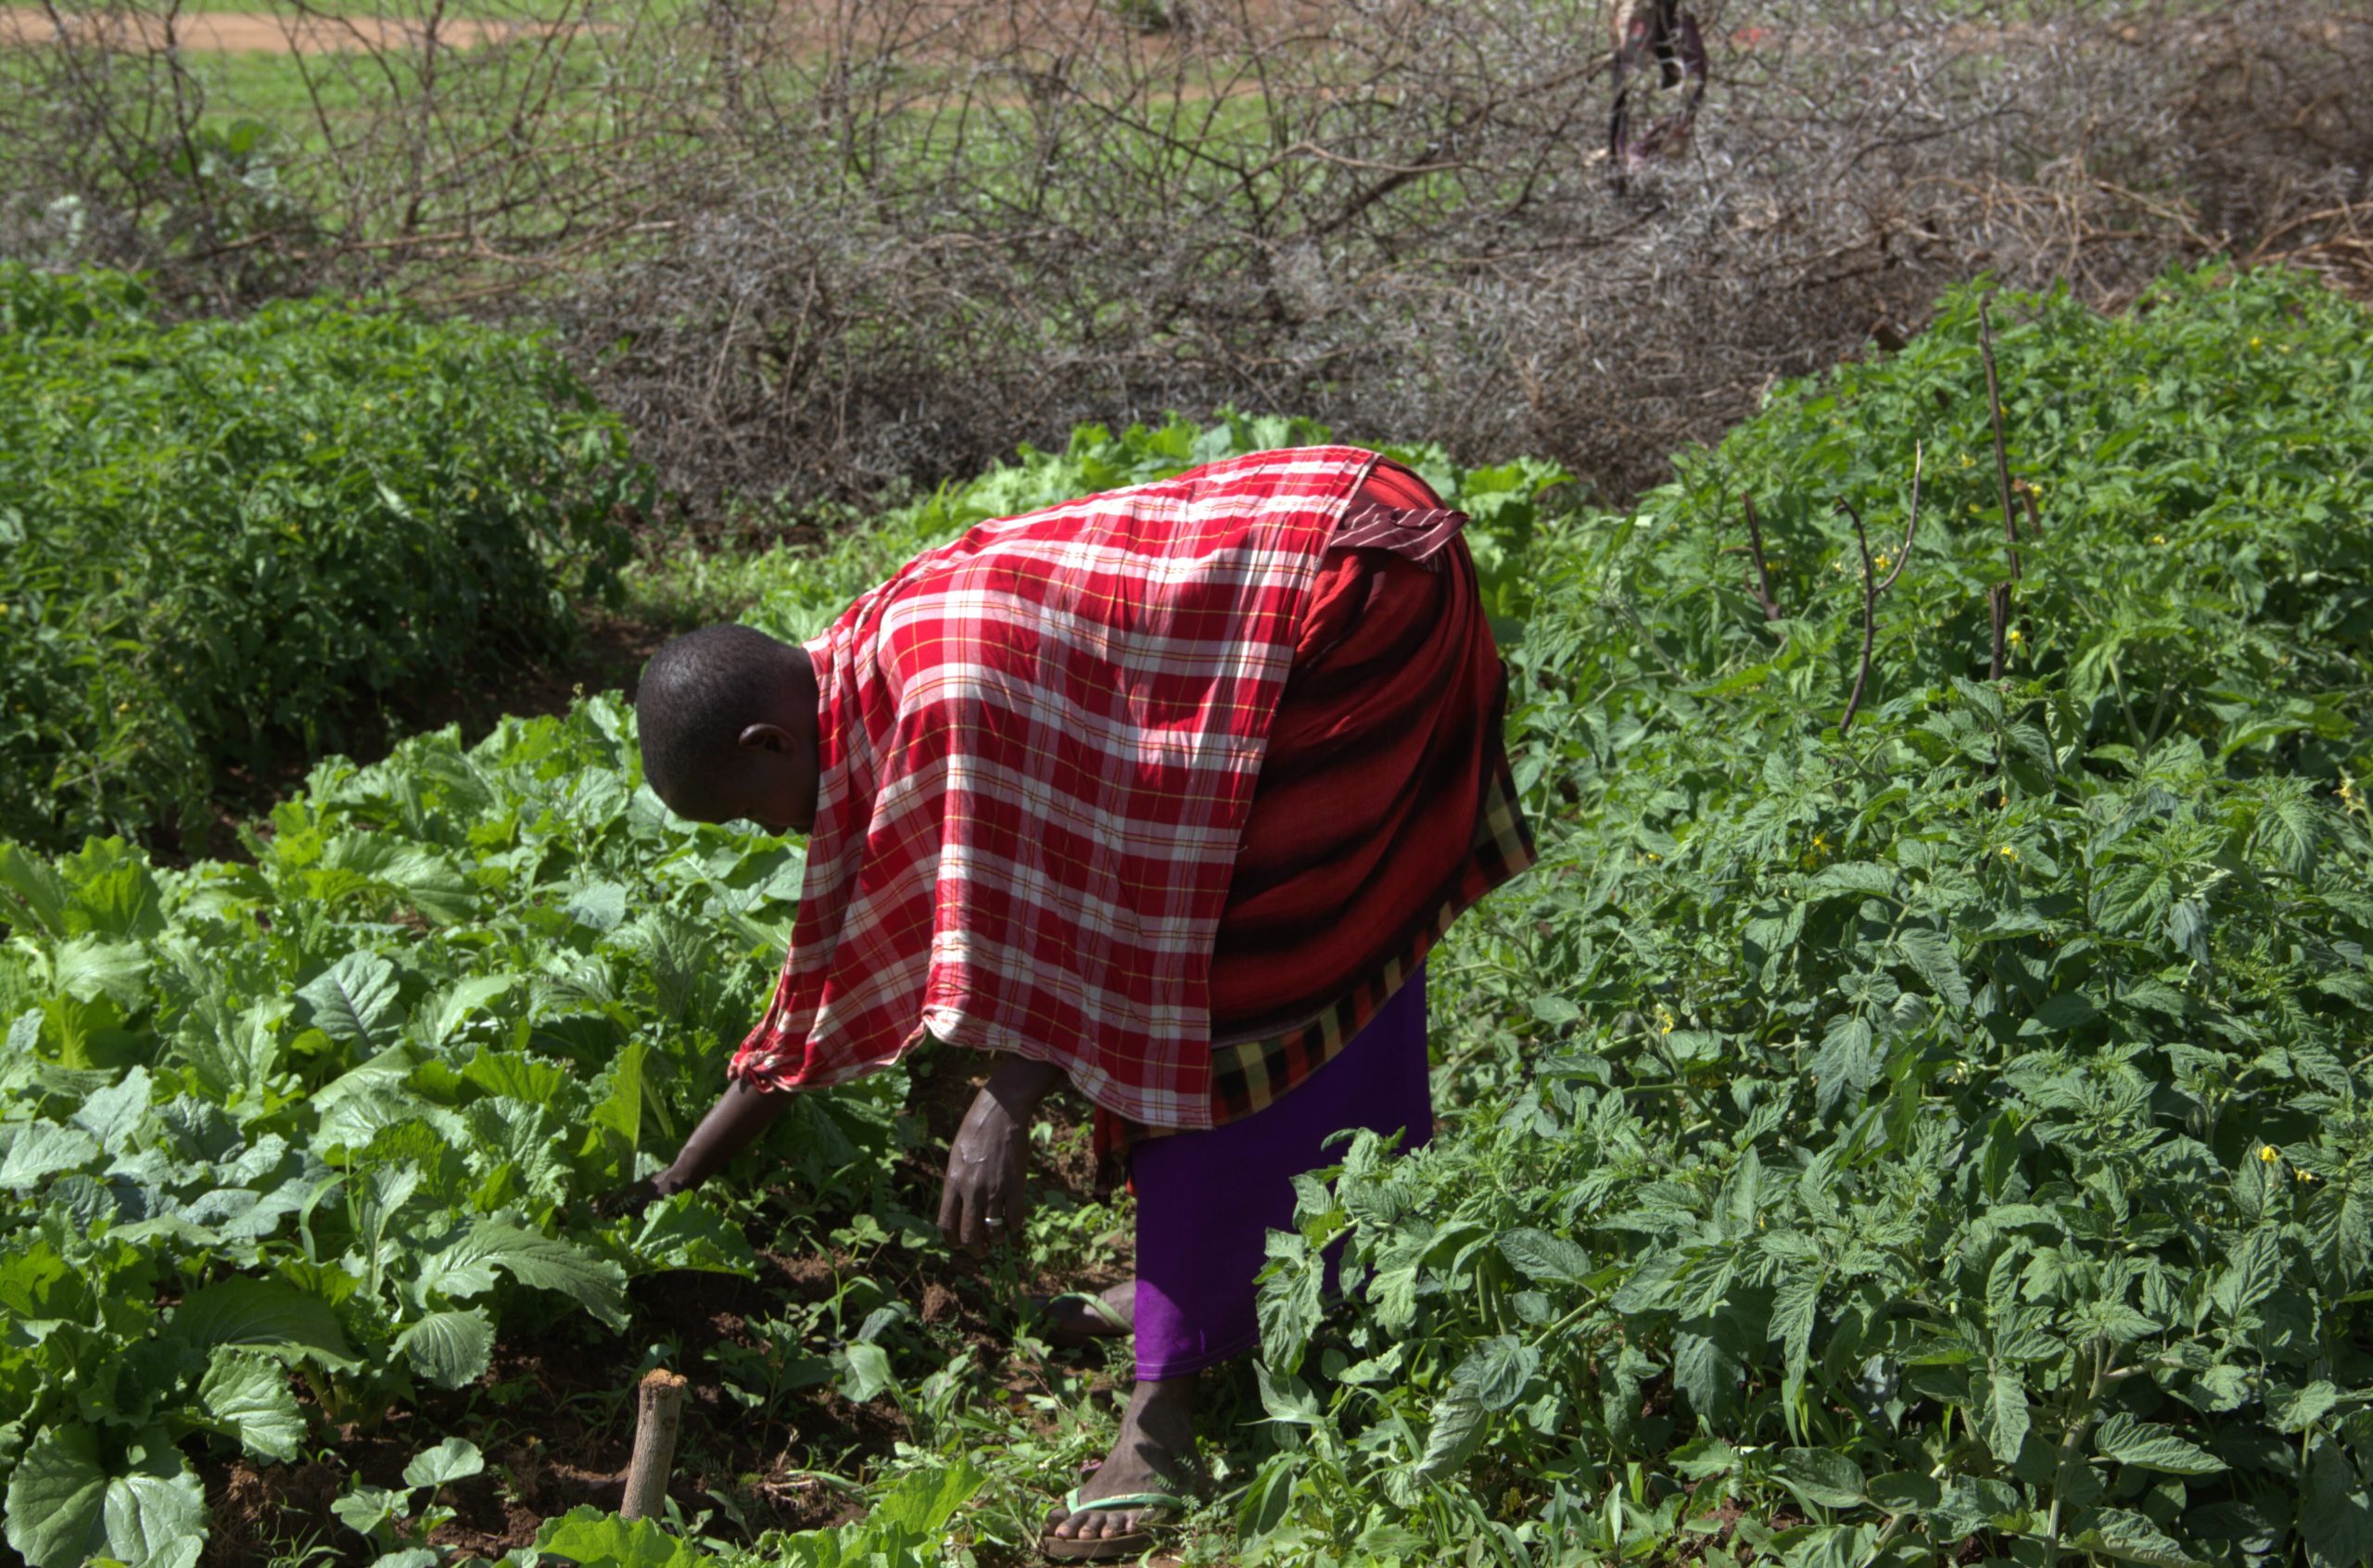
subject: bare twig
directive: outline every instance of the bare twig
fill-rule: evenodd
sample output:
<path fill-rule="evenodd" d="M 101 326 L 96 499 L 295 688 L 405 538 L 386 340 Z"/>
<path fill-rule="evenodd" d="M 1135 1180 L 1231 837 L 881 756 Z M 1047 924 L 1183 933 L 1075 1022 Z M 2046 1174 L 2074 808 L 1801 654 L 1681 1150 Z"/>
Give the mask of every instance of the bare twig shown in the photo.
<path fill-rule="evenodd" d="M 1759 526 L 1759 521 L 1752 495 L 1742 492 L 1741 498 L 1749 537 L 1749 549 L 1753 575 L 1749 581 L 1750 589 L 1758 595 L 1767 622 L 1783 619 L 1783 612 L 1774 596 Z"/>
<path fill-rule="evenodd" d="M 1908 563 L 1916 536 L 1923 451 L 1916 443 L 1913 482 L 1905 535 L 1897 557 L 1883 578 L 1877 575 L 1870 551 L 1863 521 L 1849 500 L 1840 495 L 1836 504 L 1853 522 L 1862 566 L 1863 609 L 1863 636 L 1857 675 L 1838 728 L 1842 738 L 1847 732 L 1862 701 L 1871 669 L 1875 639 L 1875 613 L 1878 598 L 1894 585 Z"/>
<path fill-rule="evenodd" d="M 1980 348 L 1986 376 L 1999 506 L 2004 528 L 2011 579 L 2015 582 L 2021 574 L 2016 517 L 2012 503 L 2012 485 L 2008 467 L 2003 414 L 1992 341 L 1987 301 L 1979 299 Z"/>
<path fill-rule="evenodd" d="M 2013 587 L 2022 575 L 2011 482 L 2009 473 L 2002 409 L 1986 300 L 1981 298 L 1979 305 L 1980 346 L 1986 376 L 1999 498 L 2005 533 L 2010 580 L 1993 586 L 1988 592 L 1991 641 L 1988 679 L 2001 679 L 2007 668 L 2006 633 L 2011 613 Z"/>

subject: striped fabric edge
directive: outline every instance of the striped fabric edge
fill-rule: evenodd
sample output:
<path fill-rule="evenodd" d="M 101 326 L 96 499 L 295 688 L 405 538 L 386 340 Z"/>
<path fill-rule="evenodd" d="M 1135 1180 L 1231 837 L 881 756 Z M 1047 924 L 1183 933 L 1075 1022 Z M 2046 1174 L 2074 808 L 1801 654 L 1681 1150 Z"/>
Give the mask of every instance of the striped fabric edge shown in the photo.
<path fill-rule="evenodd" d="M 1318 1016 L 1303 1024 L 1260 1040 L 1212 1045 L 1212 1124 L 1218 1125 L 1250 1116 L 1272 1104 L 1346 1047 L 1415 971 L 1432 947 L 1465 911 L 1536 863 L 1537 847 L 1519 802 L 1504 750 L 1497 756 L 1479 805 L 1468 860 L 1405 944 Z M 1153 1129 L 1136 1129 L 1136 1135 L 1153 1135 Z"/>
<path fill-rule="evenodd" d="M 1330 542 L 1328 550 L 1385 549 L 1425 566 L 1430 571 L 1441 571 L 1439 551 L 1453 538 L 1458 537 L 1470 519 L 1462 512 L 1442 508 L 1400 509 L 1371 501 L 1359 503 L 1345 514 Z"/>

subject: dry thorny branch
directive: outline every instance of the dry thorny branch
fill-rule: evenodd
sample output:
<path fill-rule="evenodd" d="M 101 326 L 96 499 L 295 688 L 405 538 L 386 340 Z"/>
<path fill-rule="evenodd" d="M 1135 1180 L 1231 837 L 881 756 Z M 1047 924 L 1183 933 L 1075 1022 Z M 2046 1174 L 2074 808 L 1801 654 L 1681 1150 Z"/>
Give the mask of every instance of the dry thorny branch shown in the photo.
<path fill-rule="evenodd" d="M 2011 285 L 2059 280 L 2113 302 L 2171 259 L 2219 246 L 2310 256 L 2338 278 L 2364 261 L 2373 26 L 2346 7 L 2108 0 L 1706 0 L 1697 10 L 1711 77 L 1685 150 L 1608 190 L 1602 136 L 1613 97 L 1604 0 L 1201 0 L 1186 27 L 1145 33 L 1100 0 L 842 0 L 828 7 L 716 0 L 476 0 L 466 24 L 439 1 L 249 0 L 286 31 L 297 102 L 243 103 L 235 81 L 171 40 L 196 23 L 167 0 L 49 1 L 59 44 L 0 49 L 0 251 L 45 261 L 141 265 L 185 309 L 231 310 L 289 292 L 389 286 L 423 304 L 553 326 L 698 512 L 731 498 L 869 498 L 895 481 L 954 474 L 1081 421 L 1235 403 L 1313 413 L 1364 441 L 1433 439 L 1475 461 L 1527 449 L 1563 460 L 1610 496 L 1661 475 L 1668 454 L 1745 414 L 1771 384 L 1917 325 L 1941 284 L 1986 269 Z M 242 112 L 272 120 L 275 135 L 242 151 L 220 138 Z"/>

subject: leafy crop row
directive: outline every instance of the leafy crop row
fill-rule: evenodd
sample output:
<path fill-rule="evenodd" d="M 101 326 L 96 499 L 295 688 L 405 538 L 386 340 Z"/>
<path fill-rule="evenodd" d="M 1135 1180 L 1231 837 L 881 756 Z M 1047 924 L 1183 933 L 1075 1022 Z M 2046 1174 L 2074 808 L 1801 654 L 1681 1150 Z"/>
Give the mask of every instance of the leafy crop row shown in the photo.
<path fill-rule="evenodd" d="M 627 711 L 598 698 L 563 720 L 510 721 L 468 752 L 449 733 L 418 739 L 372 768 L 329 761 L 252 842 L 255 861 L 164 871 L 112 839 L 53 861 L 0 847 L 13 934 L 0 959 L 0 1018 L 7 1019 L 0 1142 L 0 1464 L 7 1468 L 7 1537 L 35 1568 L 78 1563 L 93 1549 L 133 1563 L 173 1560 L 158 1542 L 202 1538 L 197 1482 L 178 1445 L 207 1433 L 263 1462 L 292 1459 L 315 1432 L 433 1387 L 461 1387 L 484 1372 L 498 1328 L 529 1327 L 572 1307 L 622 1327 L 628 1274 L 658 1268 L 741 1268 L 747 1251 L 712 1207 L 687 1195 L 630 1229 L 601 1229 L 577 1206 L 672 1151 L 768 983 L 794 909 L 802 854 L 780 840 L 678 823 L 642 789 Z M 862 1194 L 885 1148 L 895 1079 L 802 1103 L 779 1145 L 789 1167 L 827 1191 L 845 1165 Z"/>
<path fill-rule="evenodd" d="M 2005 300 L 1998 351 L 2012 473 L 2039 494 L 2013 581 L 1994 469 L 1974 290 L 1904 352 L 1796 386 L 1627 516 L 1584 519 L 1543 542 L 1522 665 L 1521 770 L 1544 836 L 1544 864 L 1490 904 L 1439 967 L 1464 1114 L 1453 1134 L 1399 1164 L 1358 1143 L 1331 1187 L 1313 1185 L 1264 1295 L 1264 1400 L 1289 1439 L 1244 1499 L 1258 1560 L 1563 1562 L 1770 1557 L 1792 1564 L 2364 1562 L 2373 1549 L 2373 844 L 2361 784 L 2373 750 L 2373 381 L 2363 312 L 2294 277 L 2171 276 L 2126 317 L 2104 321 L 2059 297 Z M 1346 1233 L 1366 1301 L 1350 1325 L 1319 1339 L 1318 1245 Z M 1868 696 L 1850 731 L 1838 725 L 1862 661 L 1865 597 L 1906 537 L 1916 463 L 1923 474 L 1909 564 L 1875 605 Z M 2011 582 L 2004 676 L 1993 680 L 1989 594 Z M 1742 498 L 1756 502 L 1775 616 L 1767 616 Z"/>
<path fill-rule="evenodd" d="M 131 279 L 108 274 L 54 277 L 0 267 L 0 834 L 52 845 L 199 816 L 220 769 L 295 740 L 315 748 L 381 696 L 460 674 L 494 651 L 550 649 L 574 634 L 562 588 L 602 587 L 624 559 L 625 537 L 611 514 L 643 486 L 617 423 L 601 411 L 562 364 L 529 339 L 324 301 L 280 304 L 242 321 L 164 324 Z"/>

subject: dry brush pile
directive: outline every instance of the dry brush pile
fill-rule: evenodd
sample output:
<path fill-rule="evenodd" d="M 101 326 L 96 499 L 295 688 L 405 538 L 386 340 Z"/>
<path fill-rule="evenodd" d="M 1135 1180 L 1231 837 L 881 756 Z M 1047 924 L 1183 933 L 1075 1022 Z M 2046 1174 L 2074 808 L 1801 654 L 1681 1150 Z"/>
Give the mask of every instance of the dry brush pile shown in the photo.
<path fill-rule="evenodd" d="M 2373 108 L 2349 85 L 2373 77 L 2373 18 L 2353 7 L 2011 0 L 1700 0 L 1713 78 L 1691 145 L 1618 189 L 1606 165 L 1610 50 L 1601 0 L 871 0 L 771 8 L 740 0 L 389 0 L 368 20 L 274 0 L 305 85 L 266 136 L 233 125 L 237 105 L 183 49 L 107 46 L 171 37 L 177 17 L 129 0 L 105 15 L 53 16 L 67 42 L 0 52 L 0 134 L 23 152 L 0 177 L 7 250 L 154 268 L 190 308 L 218 310 L 311 288 L 388 286 L 425 306 L 553 325 L 697 514 L 730 497 L 853 498 L 961 471 L 1080 421 L 1227 402 L 1308 411 L 1370 440 L 1439 439 L 1454 452 L 1542 451 L 1616 496 L 1657 477 L 1669 453 L 1749 411 L 1765 387 L 1918 325 L 1943 284 L 1980 271 L 2115 303 L 2179 256 L 2291 253 L 2360 286 L 2373 280 Z"/>

